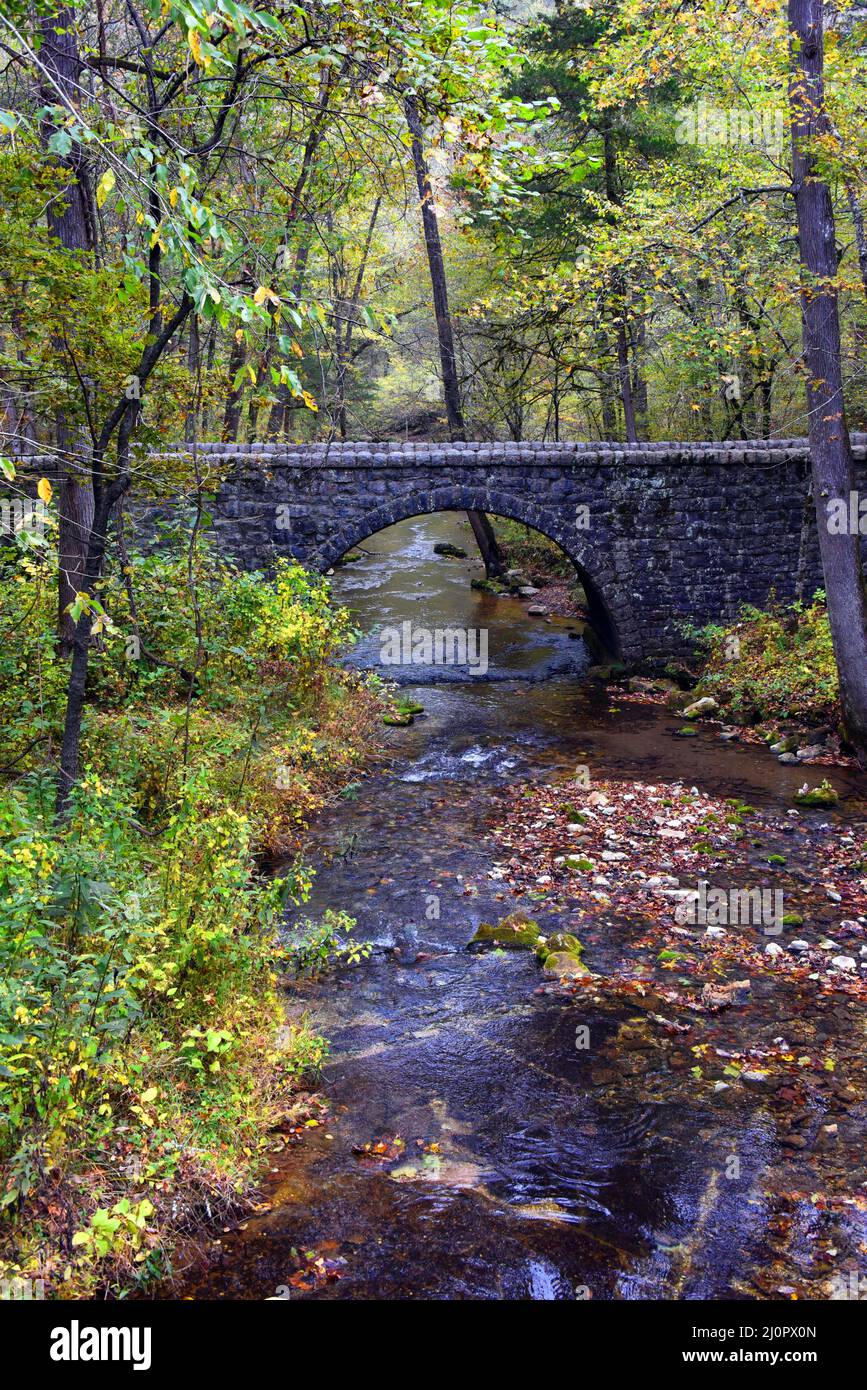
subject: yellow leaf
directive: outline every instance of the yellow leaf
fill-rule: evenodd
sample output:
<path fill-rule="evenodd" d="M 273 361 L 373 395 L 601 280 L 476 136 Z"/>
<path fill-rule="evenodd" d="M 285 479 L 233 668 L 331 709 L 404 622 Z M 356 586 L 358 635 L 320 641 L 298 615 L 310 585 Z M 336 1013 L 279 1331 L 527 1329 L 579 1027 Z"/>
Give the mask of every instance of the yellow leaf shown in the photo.
<path fill-rule="evenodd" d="M 40 499 L 46 504 L 50 502 L 53 492 L 51 484 L 49 480 L 43 477 L 39 481 L 37 488 L 37 492 Z"/>
<path fill-rule="evenodd" d="M 194 59 L 197 65 L 204 66 L 201 44 L 201 37 L 198 31 L 191 28 L 188 32 L 188 43 Z"/>
<path fill-rule="evenodd" d="M 253 295 L 255 305 L 262 305 L 266 300 L 272 303 L 276 304 L 280 303 L 279 297 L 268 286 L 259 286 Z"/>
<path fill-rule="evenodd" d="M 303 351 L 298 342 L 293 339 L 291 342 L 291 349 L 294 355 L 299 358 L 303 358 Z"/>
<path fill-rule="evenodd" d="M 108 196 L 115 186 L 116 178 L 113 169 L 108 169 L 103 174 L 99 181 L 96 192 L 96 199 L 98 207 L 102 207 L 105 203 Z"/>
<path fill-rule="evenodd" d="M 158 1094 L 158 1087 L 152 1086 L 142 1093 L 140 1099 L 142 1103 L 149 1103 L 155 1100 Z"/>
<path fill-rule="evenodd" d="M 318 412 L 318 405 L 315 399 L 307 390 L 302 391 L 302 396 L 306 407 L 314 412 Z"/>

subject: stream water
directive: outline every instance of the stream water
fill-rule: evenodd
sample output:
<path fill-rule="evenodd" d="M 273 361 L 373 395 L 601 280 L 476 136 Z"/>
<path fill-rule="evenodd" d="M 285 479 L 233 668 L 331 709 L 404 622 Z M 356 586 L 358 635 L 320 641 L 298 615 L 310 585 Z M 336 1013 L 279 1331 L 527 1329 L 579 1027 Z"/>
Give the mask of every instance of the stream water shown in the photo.
<path fill-rule="evenodd" d="M 426 711 L 411 727 L 388 730 L 386 756 L 357 793 L 321 815 L 306 858 L 319 866 L 307 915 L 338 907 L 357 919 L 356 935 L 374 944 L 369 959 L 291 991 L 290 1016 L 304 1010 L 332 1045 L 322 1084 L 329 1116 L 274 1163 L 266 1195 L 271 1208 L 214 1244 L 210 1267 L 189 1292 L 204 1298 L 706 1298 L 762 1296 L 749 1272 L 767 1262 L 769 1213 L 762 1181 L 779 1154 L 774 1121 L 760 1104 L 710 1101 L 641 1081 L 634 1069 L 600 1068 L 599 1054 L 631 1016 L 629 1004 L 607 1005 L 593 1016 L 594 1047 L 579 1051 L 574 1037 L 588 1010 L 567 993 L 540 989 L 540 969 L 529 951 L 470 953 L 465 949 L 479 921 L 499 921 L 516 903 L 489 872 L 497 851 L 485 835 L 485 822 L 506 784 L 563 778 L 585 763 L 602 777 L 684 782 L 761 805 L 787 805 L 804 775 L 750 746 L 722 743 L 710 727 L 691 740 L 672 738 L 673 720 L 659 707 L 631 704 L 614 713 L 602 688 L 582 676 L 591 659 L 574 620 L 529 618 L 524 604 L 470 589 L 473 561 L 433 555 L 436 540 L 470 546 L 462 519 L 447 515 L 404 522 L 368 540 L 367 553 L 335 574 L 335 596 L 352 609 L 365 636 L 349 658 L 360 666 L 377 664 L 380 627 L 402 623 L 488 629 L 490 668 L 485 679 L 458 679 L 456 670 L 392 669 Z M 624 948 L 615 926 L 585 942 L 593 971 L 611 969 Z M 744 1167 L 738 1184 L 724 1182 L 725 1157 L 736 1143 Z M 364 1145 L 391 1145 L 393 1162 L 364 1158 Z M 850 774 L 834 772 L 838 787 L 852 793 Z"/>

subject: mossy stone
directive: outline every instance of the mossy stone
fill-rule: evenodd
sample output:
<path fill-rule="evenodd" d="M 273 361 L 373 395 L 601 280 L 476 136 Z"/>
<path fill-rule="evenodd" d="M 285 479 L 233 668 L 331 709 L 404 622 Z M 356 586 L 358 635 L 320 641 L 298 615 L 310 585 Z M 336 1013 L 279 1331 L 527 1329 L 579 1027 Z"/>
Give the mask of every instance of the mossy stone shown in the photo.
<path fill-rule="evenodd" d="M 517 911 L 502 919 L 499 924 L 481 923 L 469 943 L 471 947 L 490 943 L 509 948 L 526 948 L 535 946 L 541 933 L 538 923 L 523 912 Z"/>
<path fill-rule="evenodd" d="M 794 799 L 800 805 L 811 807 L 831 807 L 837 805 L 839 801 L 839 795 L 832 785 L 826 779 L 817 787 L 801 790 L 796 793 Z"/>
<path fill-rule="evenodd" d="M 572 951 L 554 951 L 547 955 L 543 965 L 545 973 L 557 975 L 559 977 L 574 978 L 589 975 L 591 972 Z"/>

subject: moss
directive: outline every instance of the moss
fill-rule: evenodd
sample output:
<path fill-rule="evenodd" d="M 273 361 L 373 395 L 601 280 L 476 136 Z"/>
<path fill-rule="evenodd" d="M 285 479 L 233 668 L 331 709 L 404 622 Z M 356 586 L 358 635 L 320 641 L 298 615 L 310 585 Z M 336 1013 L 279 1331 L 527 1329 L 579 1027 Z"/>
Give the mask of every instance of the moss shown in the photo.
<path fill-rule="evenodd" d="M 824 779 L 817 787 L 812 788 L 802 787 L 795 795 L 794 799 L 800 805 L 811 807 L 831 807 L 837 805 L 840 796 L 828 780 Z"/>
<path fill-rule="evenodd" d="M 778 854 L 772 854 L 768 856 L 767 861 L 769 865 L 780 866 L 785 866 L 786 862 L 786 858 Z"/>
<path fill-rule="evenodd" d="M 782 925 L 785 927 L 799 927 L 803 925 L 804 919 L 802 915 L 795 912 L 784 914 L 782 918 Z"/>
<path fill-rule="evenodd" d="M 584 949 L 578 938 L 570 933 L 557 932 L 539 941 L 536 947 L 536 957 L 543 964 L 548 956 L 555 953 L 571 953 L 577 958 L 583 954 Z"/>
<path fill-rule="evenodd" d="M 540 929 L 537 922 L 521 911 L 516 911 L 503 919 L 497 925 L 481 922 L 469 944 L 472 947 L 492 943 L 509 948 L 526 948 L 535 946 L 540 935 Z"/>
<path fill-rule="evenodd" d="M 703 690 L 717 699 L 729 721 L 740 724 L 771 720 L 776 728 L 794 721 L 813 723 L 836 723 L 839 718 L 839 684 L 826 607 L 819 594 L 809 606 L 777 607 L 767 612 L 745 607 L 739 620 L 727 627 L 711 626 L 696 635 L 707 652 L 707 660 L 699 679 Z"/>
<path fill-rule="evenodd" d="M 596 867 L 595 863 L 583 856 L 567 855 L 565 858 L 565 863 L 567 868 L 573 871 L 589 872 L 594 870 Z"/>
<path fill-rule="evenodd" d="M 548 954 L 543 964 L 543 969 L 546 973 L 555 974 L 560 977 L 573 977 L 590 975 L 590 971 L 573 952 L 557 951 Z"/>

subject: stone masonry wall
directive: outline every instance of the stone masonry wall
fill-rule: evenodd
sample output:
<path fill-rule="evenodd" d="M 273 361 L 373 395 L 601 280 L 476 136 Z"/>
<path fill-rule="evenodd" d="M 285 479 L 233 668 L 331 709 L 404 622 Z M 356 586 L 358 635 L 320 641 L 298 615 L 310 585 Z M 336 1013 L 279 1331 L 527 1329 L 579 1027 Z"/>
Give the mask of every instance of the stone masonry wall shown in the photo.
<path fill-rule="evenodd" d="M 744 602 L 762 606 L 773 593 L 783 600 L 794 595 L 809 468 L 806 440 L 777 440 L 752 443 L 662 443 L 625 446 L 572 443 L 377 444 L 198 446 L 202 475 L 219 479 L 207 504 L 212 532 L 223 551 L 246 568 L 269 569 L 281 554 L 326 571 L 347 551 L 390 523 L 433 511 L 478 509 L 526 523 L 555 540 L 571 558 L 587 590 L 594 625 L 611 650 L 631 664 L 670 657 L 689 649 L 683 625 L 733 619 Z M 142 537 L 152 537 L 156 521 L 183 508 L 183 501 L 154 508 L 132 500 L 133 525 Z M 809 502 L 808 593 L 822 584 L 814 516 Z M 867 434 L 853 435 L 858 487 L 867 496 Z M 189 452 L 179 445 L 164 457 Z"/>

